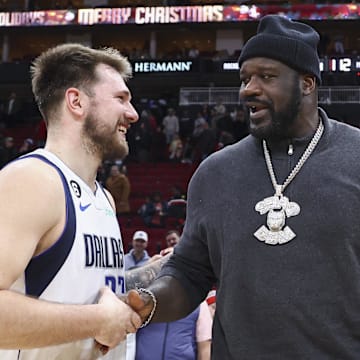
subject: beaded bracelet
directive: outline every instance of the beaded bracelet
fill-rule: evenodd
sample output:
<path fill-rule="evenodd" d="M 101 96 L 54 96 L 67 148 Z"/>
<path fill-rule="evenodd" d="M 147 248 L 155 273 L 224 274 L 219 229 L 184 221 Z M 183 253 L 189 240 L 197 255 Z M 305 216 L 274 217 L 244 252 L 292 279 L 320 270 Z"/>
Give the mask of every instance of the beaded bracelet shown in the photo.
<path fill-rule="evenodd" d="M 142 328 L 148 325 L 152 319 L 154 315 L 156 308 L 157 304 L 157 300 L 155 296 L 152 291 L 149 290 L 144 288 L 136 288 L 136 290 L 139 294 L 144 293 L 150 296 L 153 302 L 153 307 L 148 317 L 140 327 L 141 328 Z"/>

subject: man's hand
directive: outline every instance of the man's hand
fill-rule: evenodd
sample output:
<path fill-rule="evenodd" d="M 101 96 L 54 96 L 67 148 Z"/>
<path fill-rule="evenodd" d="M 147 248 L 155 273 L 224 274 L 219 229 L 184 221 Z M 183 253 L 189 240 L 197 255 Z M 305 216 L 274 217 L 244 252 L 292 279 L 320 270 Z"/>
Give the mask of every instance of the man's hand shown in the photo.
<path fill-rule="evenodd" d="M 131 290 L 127 293 L 127 297 L 126 302 L 134 311 L 138 313 L 143 323 L 147 320 L 153 308 L 154 304 L 152 299 L 148 294 L 144 293 L 139 294 L 136 290 Z"/>
<path fill-rule="evenodd" d="M 167 248 L 166 248 L 162 250 L 161 250 L 160 254 L 161 256 L 165 256 L 169 254 L 172 254 L 174 250 L 174 247 L 169 247 Z"/>
<path fill-rule="evenodd" d="M 157 254 L 153 255 L 148 261 L 147 264 L 153 263 L 154 262 L 162 258 L 163 256 L 159 254 Z"/>
<path fill-rule="evenodd" d="M 102 308 L 104 319 L 98 332 L 95 336 L 95 340 L 103 350 L 104 353 L 106 349 L 111 349 L 118 345 L 121 341 L 125 340 L 127 333 L 135 333 L 142 323 L 141 319 L 137 313 L 133 311 L 130 307 L 120 300 L 118 298 L 109 288 L 103 288 L 100 292 L 100 297 L 98 303 Z"/>

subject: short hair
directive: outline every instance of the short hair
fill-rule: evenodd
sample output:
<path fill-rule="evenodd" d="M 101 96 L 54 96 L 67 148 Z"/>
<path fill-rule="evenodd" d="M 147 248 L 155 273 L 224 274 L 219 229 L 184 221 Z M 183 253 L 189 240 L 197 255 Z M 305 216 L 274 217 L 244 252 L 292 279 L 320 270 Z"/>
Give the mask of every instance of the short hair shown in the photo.
<path fill-rule="evenodd" d="M 168 230 L 165 236 L 165 238 L 171 234 L 175 233 L 179 238 L 180 236 L 180 234 L 178 230 L 174 229 L 170 230 Z"/>
<path fill-rule="evenodd" d="M 34 60 L 30 68 L 31 79 L 32 83 L 32 90 L 40 111 L 47 124 L 49 115 L 57 110 L 57 108 L 63 99 L 66 90 L 70 87 L 77 87 L 82 89 L 91 95 L 91 91 L 90 87 L 98 81 L 96 74 L 96 67 L 100 64 L 106 64 L 117 70 L 126 82 L 132 75 L 132 68 L 127 58 L 121 55 L 119 51 L 113 48 L 109 48 L 93 49 L 83 45 L 74 43 L 67 43 L 56 46 L 45 51 Z"/>

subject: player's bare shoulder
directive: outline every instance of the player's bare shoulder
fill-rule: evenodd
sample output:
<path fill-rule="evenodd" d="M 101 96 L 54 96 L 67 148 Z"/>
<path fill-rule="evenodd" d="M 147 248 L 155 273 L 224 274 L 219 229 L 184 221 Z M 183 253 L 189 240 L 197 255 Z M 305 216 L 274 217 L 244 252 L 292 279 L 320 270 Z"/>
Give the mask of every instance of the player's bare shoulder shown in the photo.
<path fill-rule="evenodd" d="M 16 218 L 17 223 L 17 229 L 23 227 L 24 231 L 31 232 L 40 239 L 52 229 L 59 227 L 59 231 L 64 223 L 65 209 L 65 197 L 62 182 L 60 176 L 54 168 L 40 159 L 30 157 L 23 159 L 17 160 L 9 164 L 0 171 L 0 195 L 2 202 L 7 206 L 0 206 L 0 219 L 6 219 L 10 225 L 10 217 Z"/>
<path fill-rule="evenodd" d="M 37 158 L 33 157 L 27 157 L 29 158 L 20 159 L 12 162 L 0 170 L 0 193 L 7 189 L 7 190 L 16 189 L 22 192 L 20 188 L 27 190 L 32 190 L 32 193 L 39 191 L 39 196 L 41 193 L 56 196 L 56 193 L 62 191 L 61 180 L 57 172 L 53 167 Z"/>

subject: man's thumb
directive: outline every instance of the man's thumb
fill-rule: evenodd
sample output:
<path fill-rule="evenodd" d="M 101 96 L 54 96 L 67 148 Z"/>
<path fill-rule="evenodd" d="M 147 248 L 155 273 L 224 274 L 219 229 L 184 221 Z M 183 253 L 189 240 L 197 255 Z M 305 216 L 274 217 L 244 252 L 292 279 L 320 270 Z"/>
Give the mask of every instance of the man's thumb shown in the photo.
<path fill-rule="evenodd" d="M 142 298 L 140 297 L 139 293 L 135 290 L 130 290 L 127 295 L 127 302 L 130 307 L 135 311 L 139 311 L 143 309 L 145 305 L 145 304 Z"/>

